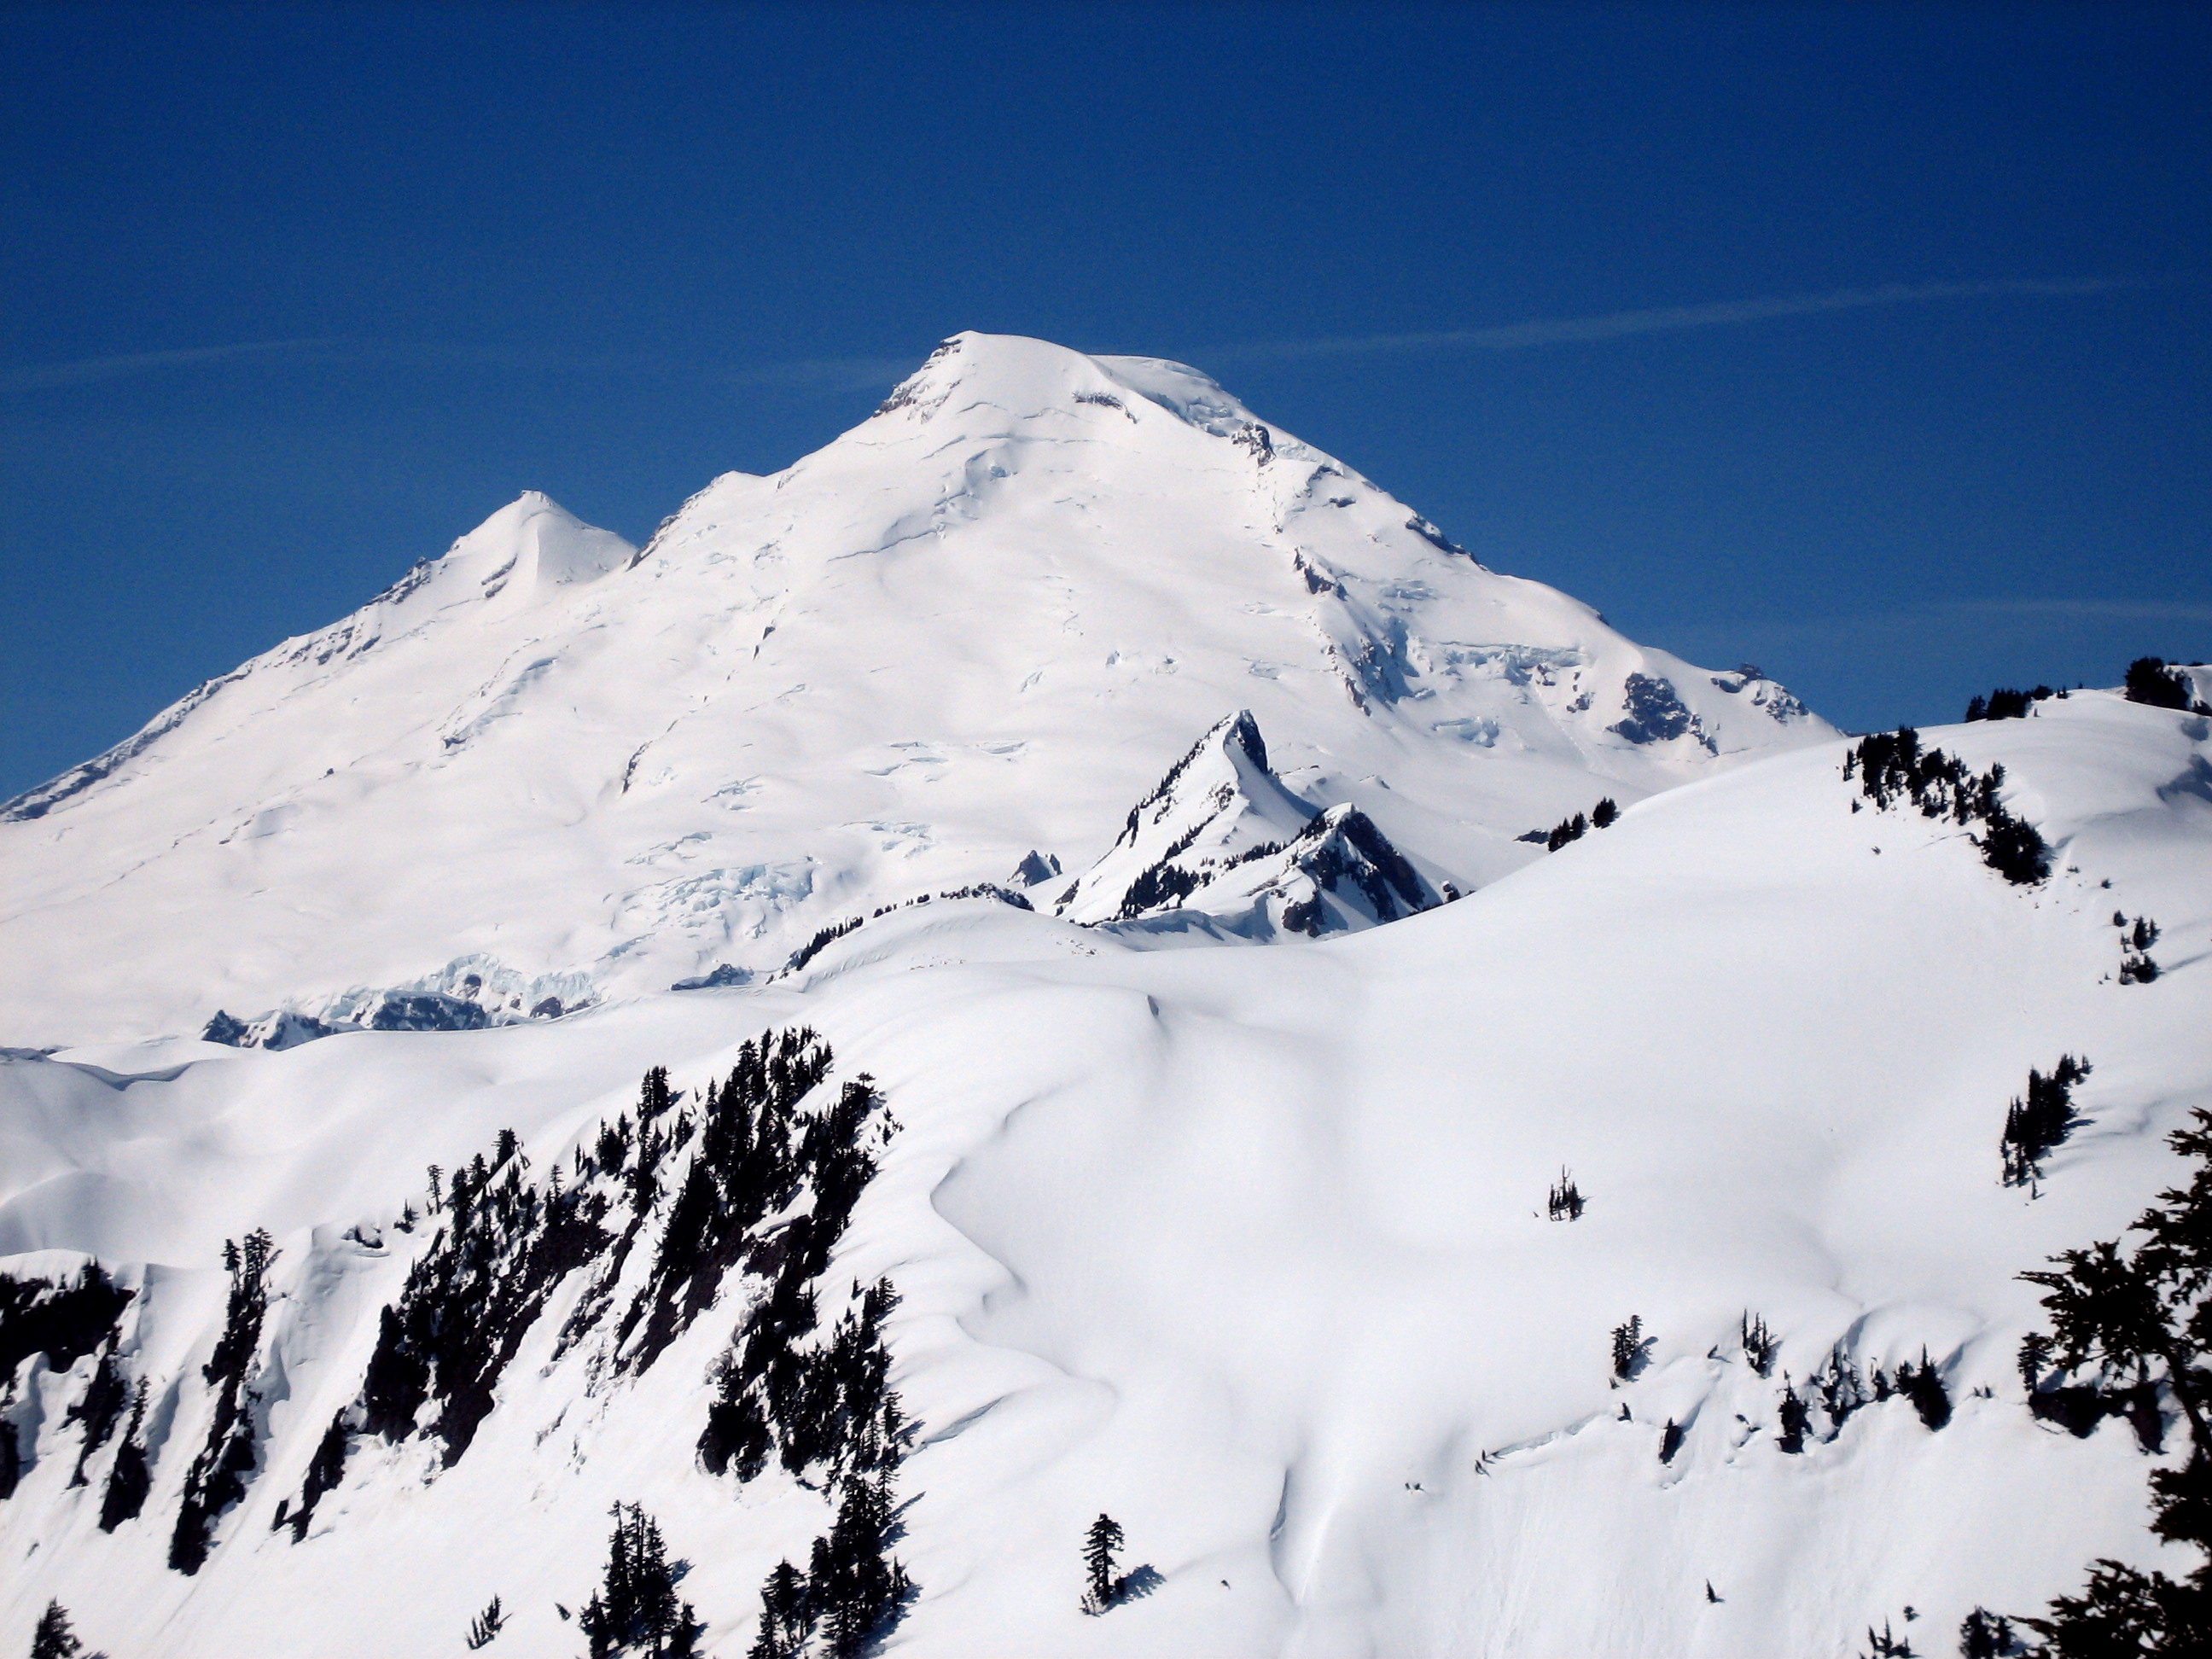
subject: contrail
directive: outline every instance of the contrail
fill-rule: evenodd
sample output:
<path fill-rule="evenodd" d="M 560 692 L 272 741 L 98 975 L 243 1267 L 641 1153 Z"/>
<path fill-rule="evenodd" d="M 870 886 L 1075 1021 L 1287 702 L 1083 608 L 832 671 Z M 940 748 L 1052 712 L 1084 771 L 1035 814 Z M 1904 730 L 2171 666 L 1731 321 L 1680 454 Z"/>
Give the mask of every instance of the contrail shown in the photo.
<path fill-rule="evenodd" d="M 1286 360 L 1380 353 L 1462 349 L 1494 351 L 1724 325 L 1869 307 L 1981 297 L 2068 297 L 2176 285 L 2179 278 L 2029 278 L 1913 283 L 1538 320 L 1476 329 L 1264 343 L 1222 348 L 1203 354 L 1208 362 Z M 47 365 L 0 368 L 0 391 L 28 391 L 98 383 L 169 369 L 242 361 L 324 362 L 355 360 L 423 366 L 452 365 L 704 377 L 730 386 L 856 388 L 896 380 L 912 370 L 913 358 L 819 359 L 750 367 L 726 367 L 703 361 L 623 356 L 575 356 L 526 347 L 426 346 L 319 338 L 257 342 L 106 356 Z"/>
<path fill-rule="evenodd" d="M 0 370 L 0 390 L 33 390 L 98 383 L 165 369 L 252 359 L 286 358 L 299 360 L 321 356 L 345 344 L 335 339 L 298 339 L 260 342 L 173 349 L 93 358 L 66 362 Z"/>
<path fill-rule="evenodd" d="M 1213 352 L 1215 359 L 1282 359 L 1432 349 L 1510 350 L 1551 344 L 1602 340 L 1646 333 L 1688 330 L 1863 308 L 1977 297 L 2067 297 L 2167 285 L 2156 280 L 2119 278 L 2008 279 L 1916 283 L 1891 283 L 1864 289 L 1622 312 L 1577 318 L 1544 319 L 1475 329 L 1260 343 Z"/>
<path fill-rule="evenodd" d="M 572 354 L 535 347 L 408 343 L 330 337 L 243 343 L 112 356 L 50 364 L 0 368 L 0 391 L 33 391 L 95 384 L 175 369 L 251 361 L 282 363 L 364 363 L 417 368 L 461 368 L 705 379 L 732 386 L 862 388 L 899 379 L 911 371 L 918 357 L 817 359 L 750 367 L 732 367 L 703 359 L 681 359 L 629 354 Z"/>

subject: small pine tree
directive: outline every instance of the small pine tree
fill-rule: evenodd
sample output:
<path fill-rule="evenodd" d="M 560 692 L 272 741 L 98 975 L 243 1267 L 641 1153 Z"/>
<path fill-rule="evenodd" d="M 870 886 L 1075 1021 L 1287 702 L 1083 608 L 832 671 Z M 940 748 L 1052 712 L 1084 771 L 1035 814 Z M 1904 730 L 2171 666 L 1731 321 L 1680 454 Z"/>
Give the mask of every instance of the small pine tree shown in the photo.
<path fill-rule="evenodd" d="M 467 1647 L 471 1650 L 477 1650 L 489 1644 L 503 1628 L 505 1620 L 501 1598 L 495 1595 L 483 1611 L 471 1622 L 465 1639 Z"/>
<path fill-rule="evenodd" d="M 1747 1362 L 1756 1374 L 1763 1377 L 1771 1374 L 1778 1345 L 1761 1316 L 1753 1316 L 1747 1310 L 1742 1316 L 1740 1326 L 1740 1344 Z"/>
<path fill-rule="evenodd" d="M 1100 1614 L 1115 1604 L 1121 1584 L 1116 1574 L 1117 1556 L 1124 1543 L 1123 1529 L 1109 1516 L 1102 1512 L 1087 1532 L 1083 1554 L 1087 1576 L 1088 1591 L 1083 1605 L 1086 1612 Z"/>
<path fill-rule="evenodd" d="M 1620 1380 L 1631 1380 L 1640 1367 L 1644 1358 L 1644 1347 L 1640 1316 L 1632 1316 L 1627 1322 L 1613 1328 L 1611 1340 L 1611 1359 L 1613 1376 Z"/>
<path fill-rule="evenodd" d="M 1879 1632 L 1870 1626 L 1868 1631 L 1869 1650 L 1868 1659 L 1916 1659 L 1915 1653 L 1908 1638 L 1893 1635 L 1889 1621 L 1886 1620 Z"/>
<path fill-rule="evenodd" d="M 1551 1220 L 1572 1220 L 1579 1219 L 1585 1207 L 1585 1201 L 1570 1170 L 1563 1168 L 1561 1176 L 1550 1190 L 1547 1200 L 1547 1210 Z"/>
<path fill-rule="evenodd" d="M 1659 1459 L 1662 1464 L 1670 1464 L 1683 1443 L 1686 1431 L 1673 1419 L 1668 1419 L 1663 1428 L 1659 1451 Z"/>
<path fill-rule="evenodd" d="M 763 1588 L 763 1611 L 760 1629 L 747 1659 L 791 1659 L 803 1646 L 814 1629 L 814 1615 L 805 1577 L 786 1559 L 772 1571 Z"/>
<path fill-rule="evenodd" d="M 1589 820 L 1592 828 L 1601 830 L 1609 827 L 1619 818 L 1620 810 L 1613 798 L 1607 797 L 1601 799 L 1592 810 Z"/>
<path fill-rule="evenodd" d="M 2015 1638 L 2010 1621 L 1977 1605 L 1966 1617 L 1960 1629 L 1960 1652 L 1962 1659 L 2006 1659 L 2015 1651 Z"/>
<path fill-rule="evenodd" d="M 1780 1432 L 1776 1442 L 1784 1452 L 1795 1455 L 1803 1452 L 1806 1435 L 1810 1425 L 1809 1411 L 1804 1401 L 1785 1378 L 1785 1391 L 1778 1412 Z"/>
<path fill-rule="evenodd" d="M 73 1659 L 81 1650 L 82 1643 L 74 1632 L 69 1614 L 57 1599 L 50 1601 L 35 1629 L 30 1652 L 32 1659 Z"/>

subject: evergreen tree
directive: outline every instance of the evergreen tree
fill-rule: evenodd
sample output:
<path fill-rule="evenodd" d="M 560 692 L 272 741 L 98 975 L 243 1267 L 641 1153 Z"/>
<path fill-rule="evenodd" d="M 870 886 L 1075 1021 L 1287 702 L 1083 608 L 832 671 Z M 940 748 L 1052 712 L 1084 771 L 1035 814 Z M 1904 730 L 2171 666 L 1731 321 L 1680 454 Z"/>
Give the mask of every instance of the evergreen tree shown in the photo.
<path fill-rule="evenodd" d="M 82 1642 L 74 1633 L 69 1614 L 57 1599 L 50 1601 L 35 1629 L 30 1651 L 32 1659 L 75 1659 L 81 1650 Z"/>
<path fill-rule="evenodd" d="M 150 1475 L 142 1431 L 148 1402 L 149 1384 L 143 1377 L 136 1386 L 131 1416 L 109 1473 L 98 1523 L 103 1532 L 112 1532 L 124 1522 L 134 1518 L 142 1511 L 150 1488 Z"/>
<path fill-rule="evenodd" d="M 2015 1097 L 2009 1105 L 2000 1145 L 2003 1185 L 2027 1186 L 2041 1178 L 2044 1159 L 2066 1139 L 2075 1122 L 2070 1097 L 2073 1087 L 2089 1075 L 2092 1069 L 2087 1061 L 2063 1054 L 2048 1078 L 2032 1068 L 2025 1099 Z"/>
<path fill-rule="evenodd" d="M 1763 1377 L 1770 1375 L 1778 1345 L 1761 1316 L 1751 1316 L 1747 1310 L 1742 1316 L 1740 1327 L 1740 1345 L 1746 1359 L 1756 1374 Z"/>
<path fill-rule="evenodd" d="M 1559 1181 L 1551 1188 L 1547 1200 L 1547 1211 L 1551 1219 L 1578 1220 L 1585 1207 L 1585 1201 L 1570 1171 L 1564 1168 Z"/>
<path fill-rule="evenodd" d="M 1121 1586 L 1116 1573 L 1117 1556 L 1124 1543 L 1123 1529 L 1109 1516 L 1102 1512 L 1088 1530 L 1083 1552 L 1089 1588 L 1084 1603 L 1085 1610 L 1097 1614 L 1109 1609 L 1117 1600 Z"/>
<path fill-rule="evenodd" d="M 1803 1400 L 1785 1379 L 1785 1391 L 1778 1412 L 1779 1432 L 1777 1443 L 1784 1453 L 1797 1454 L 1803 1452 L 1807 1431 L 1810 1425 L 1809 1412 Z"/>
<path fill-rule="evenodd" d="M 747 1659 L 793 1659 L 813 1632 L 814 1620 L 805 1577 L 787 1559 L 779 1563 L 763 1584 L 762 1620 L 759 1631 Z"/>
<path fill-rule="evenodd" d="M 2063 1376 L 2088 1371 L 2094 1389 L 2118 1391 L 2159 1383 L 2185 1418 L 2191 1443 L 2185 1462 L 2152 1472 L 2154 1533 L 2208 1553 L 2208 1559 L 2179 1581 L 2107 1559 L 2096 1562 L 2081 1595 L 2056 1599 L 2045 1617 L 2020 1620 L 2043 1637 L 2048 1659 L 2103 1659 L 2111 1655 L 2186 1655 L 2212 1651 L 2212 1437 L 2207 1433 L 2206 1408 L 2212 1397 L 2212 1112 L 2198 1109 L 2192 1126 L 2168 1137 L 2175 1152 L 2197 1160 L 2186 1187 L 2164 1190 L 2130 1229 L 2142 1240 L 2131 1251 L 2107 1240 L 2051 1258 L 2053 1269 L 2021 1275 L 2043 1288 L 2052 1330 L 2022 1345 L 2022 1368 L 2038 1390 L 2053 1385 L 2045 1366 Z"/>
<path fill-rule="evenodd" d="M 890 1537 L 895 1523 L 887 1478 L 848 1482 L 837 1516 L 827 1538 L 820 1541 L 809 1576 L 808 1594 L 825 1630 L 833 1659 L 854 1659 L 893 1616 L 913 1589 L 902 1565 L 890 1554 Z"/>
<path fill-rule="evenodd" d="M 2127 670 L 2123 685 L 2127 701 L 2154 707 L 2185 711 L 2190 706 L 2190 698 L 2183 678 L 2172 671 L 2161 659 L 2144 656 L 2132 661 Z"/>
<path fill-rule="evenodd" d="M 1620 810 L 1613 798 L 1607 797 L 1601 799 L 1592 810 L 1589 819 L 1590 827 L 1601 830 L 1609 827 L 1619 818 Z"/>
<path fill-rule="evenodd" d="M 1977 1605 L 1966 1617 L 1960 1629 L 1960 1652 L 1962 1659 L 2005 1659 L 2015 1651 L 2016 1641 L 2010 1621 Z"/>
<path fill-rule="evenodd" d="M 489 1644 L 503 1628 L 505 1620 L 501 1598 L 495 1595 L 484 1609 L 471 1622 L 465 1639 L 467 1647 L 471 1650 L 477 1650 Z"/>
<path fill-rule="evenodd" d="M 269 1233 L 257 1229 L 241 1244 L 226 1240 L 223 1257 L 230 1279 L 223 1331 L 201 1374 L 215 1391 L 215 1409 L 205 1443 L 188 1470 L 169 1550 L 169 1565 L 188 1576 L 197 1572 L 206 1559 L 216 1520 L 246 1495 L 246 1481 L 257 1466 L 254 1408 L 258 1398 L 246 1382 L 258 1347 L 267 1306 L 266 1276 L 277 1255 Z"/>
<path fill-rule="evenodd" d="M 1626 1323 L 1613 1328 L 1611 1342 L 1612 1370 L 1616 1380 L 1631 1380 L 1640 1367 L 1644 1350 L 1640 1316 L 1632 1316 Z"/>
<path fill-rule="evenodd" d="M 666 1558 L 665 1544 L 657 1524 L 637 1506 L 616 1504 L 611 1512 L 615 1521 L 605 1581 L 578 1615 L 592 1659 L 613 1659 L 614 1656 L 651 1656 L 653 1659 L 693 1659 L 704 1629 L 690 1604 L 680 1601 L 675 1592 L 676 1574 Z"/>

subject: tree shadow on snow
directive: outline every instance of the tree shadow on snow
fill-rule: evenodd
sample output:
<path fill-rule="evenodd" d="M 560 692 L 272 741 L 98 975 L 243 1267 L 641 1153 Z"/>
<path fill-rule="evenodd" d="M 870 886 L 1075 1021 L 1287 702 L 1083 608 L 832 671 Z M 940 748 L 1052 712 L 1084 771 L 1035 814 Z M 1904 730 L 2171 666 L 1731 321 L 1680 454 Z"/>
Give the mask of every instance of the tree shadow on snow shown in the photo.
<path fill-rule="evenodd" d="M 1139 1565 L 1117 1581 L 1114 1600 L 1116 1604 L 1150 1596 L 1167 1583 L 1164 1576 L 1150 1565 Z"/>

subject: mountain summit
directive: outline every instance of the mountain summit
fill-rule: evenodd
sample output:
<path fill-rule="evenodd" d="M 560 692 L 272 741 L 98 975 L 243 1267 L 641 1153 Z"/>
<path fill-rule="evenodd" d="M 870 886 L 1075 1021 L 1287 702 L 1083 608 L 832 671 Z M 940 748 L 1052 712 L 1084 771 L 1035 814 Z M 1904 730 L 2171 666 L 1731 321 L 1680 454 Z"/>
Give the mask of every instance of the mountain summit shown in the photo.
<path fill-rule="evenodd" d="M 772 477 L 725 474 L 686 502 L 641 551 L 528 493 L 342 622 L 282 645 L 184 697 L 125 744 L 0 807 L 0 1036 L 33 1044 L 198 1028 L 216 1007 L 326 1006 L 368 986 L 461 994 L 470 975 L 520 1010 L 661 986 L 717 967 L 770 970 L 828 921 L 999 878 L 1032 852 L 1080 872 L 1108 853 L 1131 807 L 1199 735 L 1244 708 L 1267 733 L 1279 786 L 1309 817 L 1345 805 L 1433 879 L 1468 891 L 1537 855 L 1517 837 L 1612 795 L 1625 802 L 1749 757 L 1832 735 L 1781 687 L 1751 672 L 1712 673 L 1626 641 L 1589 607 L 1540 584 L 1496 574 L 1359 473 L 1266 422 L 1198 370 L 1152 358 L 1089 356 L 1035 339 L 964 333 L 947 342 L 859 427 Z M 88 951 L 104 962 L 100 1014 L 61 988 Z"/>

